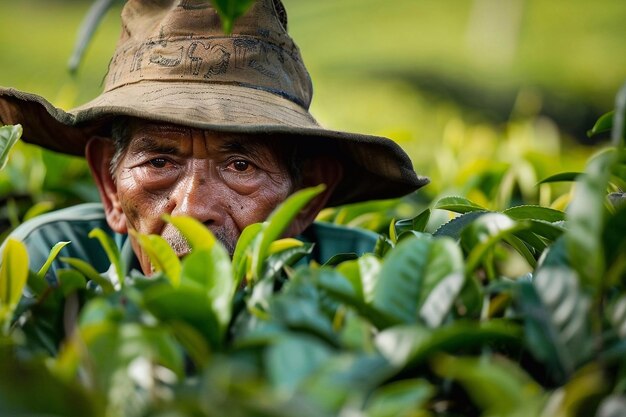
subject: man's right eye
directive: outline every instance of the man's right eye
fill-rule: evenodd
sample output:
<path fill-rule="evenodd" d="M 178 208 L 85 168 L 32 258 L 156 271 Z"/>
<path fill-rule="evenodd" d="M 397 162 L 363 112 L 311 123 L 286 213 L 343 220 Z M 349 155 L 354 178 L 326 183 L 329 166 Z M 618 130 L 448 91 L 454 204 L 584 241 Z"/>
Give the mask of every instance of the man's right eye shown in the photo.
<path fill-rule="evenodd" d="M 168 161 L 166 159 L 162 158 L 154 158 L 149 161 L 150 165 L 151 165 L 156 168 L 163 168 L 167 165 Z"/>

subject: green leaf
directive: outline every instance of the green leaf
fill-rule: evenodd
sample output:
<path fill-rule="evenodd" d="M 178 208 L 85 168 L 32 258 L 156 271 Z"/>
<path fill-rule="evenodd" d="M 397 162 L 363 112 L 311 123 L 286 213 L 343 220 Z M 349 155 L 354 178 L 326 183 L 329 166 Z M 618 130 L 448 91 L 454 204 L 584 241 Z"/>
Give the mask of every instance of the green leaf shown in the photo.
<path fill-rule="evenodd" d="M 613 117 L 613 124 L 611 132 L 612 145 L 617 148 L 624 147 L 626 136 L 626 83 L 620 89 L 616 95 L 615 110 Z"/>
<path fill-rule="evenodd" d="M 24 215 L 23 220 L 24 222 L 42 214 L 48 212 L 54 208 L 54 203 L 50 201 L 42 201 L 37 203 L 30 207 Z"/>
<path fill-rule="evenodd" d="M 449 276 L 462 273 L 463 269 L 462 258 L 459 248 L 451 239 L 445 238 L 432 239 L 426 235 L 404 240 L 398 244 L 394 250 L 389 253 L 385 259 L 374 288 L 372 306 L 387 315 L 391 323 L 416 323 L 418 319 L 423 304 L 433 289 Z M 451 303 L 452 298 L 444 297 L 442 303 L 437 305 L 438 301 L 432 299 L 424 312 L 425 316 L 434 323 L 440 320 L 439 314 L 447 313 Z M 457 287 L 444 285 L 439 291 Z M 457 282 L 456 278 L 451 278 L 451 282 Z M 449 294 L 458 293 L 459 288 Z"/>
<path fill-rule="evenodd" d="M 28 274 L 28 255 L 25 244 L 14 239 L 7 239 L 2 256 L 2 263 L 0 266 L 0 323 L 5 334 L 8 332 L 9 326 L 13 313 L 19 302 L 27 280 Z"/>
<path fill-rule="evenodd" d="M 382 386 L 373 392 L 366 405 L 366 415 L 369 417 L 387 417 L 408 416 L 415 415 L 417 410 L 421 409 L 425 412 L 426 403 L 434 396 L 436 392 L 435 387 L 425 380 L 419 379 L 410 379 L 394 382 Z"/>
<path fill-rule="evenodd" d="M 312 199 L 324 191 L 325 185 L 321 184 L 317 186 L 301 190 L 291 195 L 290 197 L 277 207 L 263 224 L 263 228 L 260 239 L 254 247 L 252 258 L 252 270 L 256 279 L 262 276 L 263 263 L 267 256 L 270 244 L 281 236 L 296 216 Z"/>
<path fill-rule="evenodd" d="M 610 132 L 613 126 L 614 111 L 611 111 L 602 115 L 596 122 L 592 128 L 587 132 L 587 136 L 591 138 L 591 137 L 601 133 Z"/>
<path fill-rule="evenodd" d="M 255 240 L 259 237 L 263 227 L 263 223 L 253 223 L 244 228 L 237 242 L 232 261 L 233 269 L 233 274 L 237 288 L 249 272 L 245 269 L 252 254 L 253 247 Z"/>
<path fill-rule="evenodd" d="M 453 219 L 439 227 L 434 233 L 433 235 L 437 237 L 441 236 L 445 236 L 450 237 L 454 239 L 459 239 L 464 229 L 478 218 L 490 212 L 486 211 L 475 211 L 473 212 L 465 213 Z"/>
<path fill-rule="evenodd" d="M 462 214 L 470 212 L 481 211 L 485 211 L 487 209 L 463 197 L 453 196 L 442 198 L 435 203 L 433 209 L 440 209 L 447 210 L 455 212 Z"/>
<path fill-rule="evenodd" d="M 442 377 L 457 380 L 462 384 L 474 402 L 484 411 L 483 415 L 520 417 L 540 414 L 544 394 L 542 388 L 517 365 L 500 357 L 496 358 L 492 357 L 487 360 L 480 358 L 459 358 L 447 355 L 437 356 L 433 363 L 433 370 Z"/>
<path fill-rule="evenodd" d="M 182 322 L 190 326 L 202 335 L 214 349 L 220 349 L 224 335 L 222 325 L 210 303 L 206 291 L 199 289 L 197 285 L 191 285 L 183 281 L 178 289 L 173 289 L 169 283 L 157 285 L 147 288 L 144 293 L 145 308 L 161 321 L 169 324 Z"/>
<path fill-rule="evenodd" d="M 59 282 L 59 286 L 64 296 L 66 297 L 77 290 L 86 288 L 86 281 L 84 276 L 79 272 L 75 270 L 67 269 L 59 269 L 57 276 Z"/>
<path fill-rule="evenodd" d="M 44 264 L 37 273 L 37 277 L 43 280 L 50 267 L 52 263 L 60 251 L 64 247 L 71 242 L 67 241 L 65 242 L 60 242 L 54 245 L 50 252 L 48 257 Z"/>
<path fill-rule="evenodd" d="M 417 216 L 411 219 L 406 219 L 395 222 L 395 232 L 398 236 L 404 232 L 409 231 L 425 232 L 424 231 L 427 225 L 430 217 L 431 211 L 430 209 L 426 209 Z"/>
<path fill-rule="evenodd" d="M 587 165 L 586 172 L 577 185 L 571 202 L 567 210 L 568 232 L 565 236 L 567 248 L 571 254 L 570 259 L 573 265 L 586 285 L 595 286 L 601 285 L 601 278 L 604 274 L 605 268 L 601 238 L 602 231 L 607 215 L 605 207 L 606 190 L 608 185 L 611 170 L 616 158 L 616 152 L 610 150 L 602 152 L 591 159 Z"/>
<path fill-rule="evenodd" d="M 441 352 L 456 353 L 462 352 L 466 354 L 472 350 L 479 350 L 484 347 L 495 346 L 512 346 L 517 348 L 522 341 L 523 333 L 520 327 L 511 321 L 497 320 L 491 320 L 486 322 L 466 321 L 457 321 L 437 329 L 432 330 L 418 325 L 400 325 L 388 328 L 377 334 L 375 338 L 375 344 L 381 354 L 395 366 L 404 370 L 413 369 L 422 365 Z"/>
<path fill-rule="evenodd" d="M 23 131 L 22 126 L 18 124 L 19 125 L 12 125 L 0 126 L 0 170 L 4 169 L 8 160 L 8 156 L 10 151 L 17 142 L 21 136 Z"/>
<path fill-rule="evenodd" d="M 231 34 L 235 20 L 245 14 L 248 9 L 250 8 L 254 1 L 255 0 L 211 0 L 221 19 L 224 32 L 227 34 Z"/>
<path fill-rule="evenodd" d="M 180 285 L 182 267 L 178 256 L 168 242 L 160 236 L 156 235 L 145 235 L 137 233 L 133 233 L 138 242 L 148 255 L 155 271 L 162 271 L 175 288 Z"/>
<path fill-rule="evenodd" d="M 580 172 L 564 172 L 562 173 L 556 174 L 548 177 L 538 182 L 537 185 L 549 183 L 560 182 L 569 182 L 578 181 L 584 173 Z"/>
<path fill-rule="evenodd" d="M 214 313 L 220 325 L 220 329 L 224 331 L 230 320 L 231 316 L 232 300 L 235 290 L 231 267 L 230 259 L 228 255 L 221 245 L 215 245 L 210 249 L 205 248 L 193 251 L 184 258 L 182 265 L 182 282 L 199 284 L 208 300 L 208 304 Z"/>
<path fill-rule="evenodd" d="M 349 280 L 358 298 L 365 303 L 372 303 L 374 296 L 374 290 L 378 281 L 381 268 L 381 262 L 376 256 L 369 254 L 365 254 L 353 261 L 345 262 L 338 266 L 337 270 Z"/>
<path fill-rule="evenodd" d="M 461 271 L 454 272 L 442 278 L 432 290 L 422 305 L 420 312 L 420 317 L 429 327 L 433 328 L 440 327 L 446 317 L 447 317 L 465 282 L 463 273 Z M 459 253 L 459 258 L 461 255 L 458 246 L 455 246 Z"/>
<path fill-rule="evenodd" d="M 288 248 L 276 253 L 274 253 L 267 258 L 264 265 L 264 270 L 262 279 L 267 279 L 274 280 L 282 269 L 287 266 L 292 266 L 304 257 L 311 254 L 314 246 L 312 243 L 302 243 L 302 241 L 300 246 L 295 246 Z"/>
<path fill-rule="evenodd" d="M 589 318 L 591 304 L 589 298 L 580 290 L 578 279 L 574 271 L 563 267 L 543 267 L 538 270 L 531 284 L 527 282 L 521 282 L 517 296 L 518 302 L 523 312 L 526 331 L 526 340 L 531 351 L 550 371 L 557 381 L 565 381 L 574 371 L 577 365 L 581 363 L 587 358 L 591 351 L 593 340 L 590 327 Z"/>
<path fill-rule="evenodd" d="M 97 238 L 104 250 L 111 264 L 114 265 L 116 275 L 121 287 L 124 288 L 125 278 L 125 274 L 126 268 L 122 259 L 119 248 L 117 246 L 111 236 L 110 236 L 100 228 L 96 228 L 89 233 L 88 238 Z"/>
<path fill-rule="evenodd" d="M 267 352 L 265 361 L 267 368 L 269 378 L 275 388 L 288 395 L 294 394 L 306 378 L 312 374 L 331 357 L 332 351 L 327 345 L 314 338 L 305 336 L 298 336 L 293 334 L 279 340 L 270 347 Z"/>
<path fill-rule="evenodd" d="M 324 262 L 324 266 L 337 266 L 345 262 L 358 259 L 359 258 L 357 254 L 355 253 L 340 253 L 333 255 L 325 264 Z"/>
<path fill-rule="evenodd" d="M 216 239 L 211 231 L 206 226 L 196 219 L 189 216 L 173 216 L 165 215 L 162 217 L 176 227 L 188 242 L 192 250 L 209 249 L 209 250 L 215 245 Z"/>
<path fill-rule="evenodd" d="M 545 207 L 533 205 L 521 205 L 523 206 L 510 207 L 502 212 L 514 220 L 540 220 L 548 222 L 556 222 L 565 220 L 565 213 L 561 211 Z"/>
<path fill-rule="evenodd" d="M 479 218 L 464 230 L 462 234 L 462 245 L 470 252 L 466 262 L 466 270 L 468 273 L 472 271 L 487 260 L 487 255 L 494 245 L 517 232 L 525 229 L 529 227 L 527 223 L 517 223 L 506 215 L 499 213 L 489 213 Z"/>
<path fill-rule="evenodd" d="M 109 280 L 105 278 L 99 273 L 88 263 L 80 259 L 76 258 L 67 258 L 63 257 L 59 259 L 65 263 L 71 266 L 80 272 L 86 277 L 94 282 L 100 286 L 105 294 L 108 294 L 114 291 L 113 284 Z"/>

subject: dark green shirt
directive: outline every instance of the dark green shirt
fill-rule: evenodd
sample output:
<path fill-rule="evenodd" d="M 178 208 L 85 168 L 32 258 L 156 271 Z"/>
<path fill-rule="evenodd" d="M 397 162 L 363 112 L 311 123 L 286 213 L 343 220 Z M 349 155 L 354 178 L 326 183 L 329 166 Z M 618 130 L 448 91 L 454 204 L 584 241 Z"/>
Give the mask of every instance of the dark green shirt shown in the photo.
<path fill-rule="evenodd" d="M 42 215 L 19 226 L 9 237 L 20 240 L 26 244 L 29 257 L 29 268 L 35 272 L 44 264 L 52 247 L 60 241 L 71 241 L 71 243 L 63 248 L 49 270 L 51 277 L 56 275 L 56 270 L 68 267 L 58 259 L 64 257 L 73 257 L 81 259 L 89 263 L 99 272 L 108 271 L 111 265 L 98 240 L 87 237 L 89 232 L 96 228 L 100 228 L 113 237 L 121 251 L 129 270 L 134 269 L 140 270 L 139 265 L 126 235 L 121 235 L 114 232 L 107 225 L 102 205 L 98 203 L 89 203 L 71 207 Z M 310 259 L 322 264 L 338 253 L 354 253 L 358 255 L 373 251 L 378 235 L 369 231 L 320 222 L 314 222 L 298 239 L 316 244 Z"/>

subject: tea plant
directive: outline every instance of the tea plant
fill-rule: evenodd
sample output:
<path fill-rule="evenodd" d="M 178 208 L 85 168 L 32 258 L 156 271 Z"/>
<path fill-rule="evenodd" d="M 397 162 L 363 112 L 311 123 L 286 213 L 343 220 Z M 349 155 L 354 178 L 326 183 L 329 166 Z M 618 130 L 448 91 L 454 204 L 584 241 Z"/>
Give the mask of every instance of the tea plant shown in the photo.
<path fill-rule="evenodd" d="M 277 416 L 305 415 L 404 416 L 432 415 L 535 416 L 617 416 L 626 404 L 624 370 L 626 302 L 626 206 L 618 189 L 626 180 L 626 154 L 623 143 L 626 91 L 620 93 L 613 118 L 603 119 L 594 131 L 612 127 L 613 146 L 594 155 L 577 181 L 566 212 L 534 204 L 494 210 L 462 197 L 443 197 L 414 218 L 392 222 L 370 255 L 339 254 L 322 265 L 306 261 L 312 246 L 294 239 L 279 239 L 293 217 L 321 188 L 307 189 L 293 195 L 263 223 L 250 225 L 242 234 L 232 260 L 207 229 L 189 217 L 166 218 L 182 232 L 194 250 L 180 261 L 160 236 L 135 236 L 151 258 L 156 271 L 150 278 L 134 272 L 116 285 L 77 259 L 64 259 L 69 268 L 59 272 L 57 282 L 43 280 L 49 262 L 36 272 L 28 271 L 26 251 L 20 241 L 6 241 L 0 273 L 0 320 L 2 324 L 0 406 L 2 414 L 166 416 L 188 415 Z M 459 214 L 432 233 L 424 231 L 435 209 Z M 100 232 L 94 231 L 118 271 L 123 271 L 119 254 Z M 53 259 L 65 243 L 59 244 L 49 255 Z M 573 179 L 568 175 L 547 180 Z"/>

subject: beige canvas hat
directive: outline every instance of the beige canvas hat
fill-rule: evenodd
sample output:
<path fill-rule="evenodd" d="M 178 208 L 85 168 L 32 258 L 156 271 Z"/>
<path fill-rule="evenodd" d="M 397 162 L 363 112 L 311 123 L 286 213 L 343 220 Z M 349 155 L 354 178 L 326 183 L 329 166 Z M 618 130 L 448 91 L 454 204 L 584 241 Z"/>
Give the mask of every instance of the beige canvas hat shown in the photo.
<path fill-rule="evenodd" d="M 86 142 L 94 134 L 107 135 L 114 116 L 129 116 L 211 130 L 266 135 L 300 142 L 309 146 L 326 147 L 341 160 L 344 166 L 344 178 L 330 199 L 329 206 L 361 201 L 397 197 L 410 193 L 428 183 L 428 179 L 415 173 L 409 158 L 397 144 L 386 138 L 323 129 L 308 112 L 312 96 L 311 81 L 297 47 L 287 32 L 287 16 L 280 0 L 257 0 L 247 14 L 237 20 L 231 36 L 224 35 L 218 15 L 208 0 L 128 0 L 122 12 L 122 33 L 108 70 L 102 94 L 86 104 L 66 112 L 53 106 L 41 97 L 12 89 L 0 88 L 0 121 L 4 124 L 22 124 L 24 128 L 23 140 L 58 152 L 83 156 Z"/>

